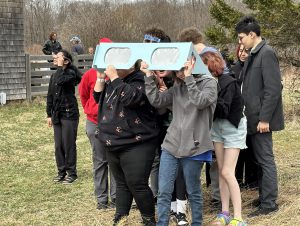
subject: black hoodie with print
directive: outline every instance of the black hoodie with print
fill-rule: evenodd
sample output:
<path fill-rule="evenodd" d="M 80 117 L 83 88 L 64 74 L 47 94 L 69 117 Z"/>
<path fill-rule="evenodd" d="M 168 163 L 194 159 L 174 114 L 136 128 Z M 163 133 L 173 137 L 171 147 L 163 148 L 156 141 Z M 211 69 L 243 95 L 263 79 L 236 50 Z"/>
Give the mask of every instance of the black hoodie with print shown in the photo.
<path fill-rule="evenodd" d="M 144 74 L 140 71 L 134 71 L 123 79 L 118 78 L 110 82 L 111 81 L 106 82 L 105 89 L 101 92 L 94 92 L 94 97 L 96 102 L 99 103 L 98 118 L 99 134 L 98 138 L 103 142 L 105 146 L 114 147 L 118 147 L 126 145 L 130 145 L 147 141 L 157 138 L 159 131 L 157 123 L 157 111 L 150 104 L 145 93 Z"/>

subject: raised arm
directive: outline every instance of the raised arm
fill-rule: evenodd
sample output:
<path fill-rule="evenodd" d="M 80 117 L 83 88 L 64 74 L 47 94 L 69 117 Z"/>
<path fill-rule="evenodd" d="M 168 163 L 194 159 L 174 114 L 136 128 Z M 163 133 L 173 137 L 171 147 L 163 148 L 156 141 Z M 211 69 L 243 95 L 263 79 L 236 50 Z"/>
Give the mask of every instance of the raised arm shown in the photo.
<path fill-rule="evenodd" d="M 214 103 L 216 103 L 217 99 L 218 92 L 217 91 L 217 81 L 211 77 L 207 76 L 202 80 L 203 88 L 202 87 L 201 91 L 197 85 L 196 81 L 192 75 L 192 71 L 194 64 L 193 60 L 189 60 L 185 63 L 184 68 L 184 80 L 186 85 L 188 89 L 189 100 L 199 109 L 203 109 L 209 106 Z"/>
<path fill-rule="evenodd" d="M 148 66 L 146 62 L 141 62 L 141 71 L 142 71 L 146 74 L 145 81 L 145 88 L 146 94 L 151 105 L 155 107 L 156 108 L 164 108 L 169 106 L 172 105 L 173 97 L 173 88 L 168 89 L 161 92 L 160 91 L 157 86 L 155 82 L 155 77 L 153 73 L 149 70 L 148 71 Z"/>

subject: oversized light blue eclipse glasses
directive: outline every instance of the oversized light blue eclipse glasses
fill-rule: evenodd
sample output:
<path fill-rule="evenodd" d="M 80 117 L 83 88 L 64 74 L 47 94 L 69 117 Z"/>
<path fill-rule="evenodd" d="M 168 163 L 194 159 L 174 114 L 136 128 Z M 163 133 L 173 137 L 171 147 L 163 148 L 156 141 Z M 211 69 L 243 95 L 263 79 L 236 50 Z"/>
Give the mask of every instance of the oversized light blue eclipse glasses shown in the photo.
<path fill-rule="evenodd" d="M 100 70 L 104 70 L 109 65 L 113 65 L 117 69 L 128 69 L 132 67 L 138 59 L 145 61 L 149 66 L 148 70 L 170 70 L 179 71 L 183 67 L 185 62 L 189 59 L 193 58 L 195 62 L 192 74 L 210 74 L 207 67 L 203 62 L 199 55 L 198 55 L 191 42 L 177 42 L 172 43 L 102 43 L 97 46 L 94 57 L 93 64 L 93 68 L 96 68 Z"/>

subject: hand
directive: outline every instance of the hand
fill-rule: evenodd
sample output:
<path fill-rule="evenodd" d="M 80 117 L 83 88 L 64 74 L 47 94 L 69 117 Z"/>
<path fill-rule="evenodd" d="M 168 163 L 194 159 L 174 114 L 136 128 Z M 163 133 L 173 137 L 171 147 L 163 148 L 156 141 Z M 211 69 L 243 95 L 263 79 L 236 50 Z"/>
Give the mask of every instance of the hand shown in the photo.
<path fill-rule="evenodd" d="M 104 79 L 106 78 L 106 75 L 104 73 L 100 72 L 97 70 L 97 78 Z"/>
<path fill-rule="evenodd" d="M 117 71 L 113 65 L 108 65 L 108 66 L 104 72 L 107 77 L 112 81 L 119 77 L 117 73 Z"/>
<path fill-rule="evenodd" d="M 257 126 L 257 132 L 263 133 L 268 132 L 270 132 L 269 123 L 270 122 L 264 122 L 260 121 Z"/>
<path fill-rule="evenodd" d="M 161 80 L 161 78 L 157 76 L 158 84 L 159 91 L 162 92 L 168 89 L 163 80 L 162 78 Z"/>
<path fill-rule="evenodd" d="M 194 59 L 191 59 L 187 61 L 186 62 L 184 65 L 184 76 L 187 77 L 191 76 L 192 75 L 192 71 L 194 67 L 195 62 Z"/>
<path fill-rule="evenodd" d="M 140 70 L 145 73 L 147 77 L 151 76 L 152 74 L 150 70 L 148 68 L 149 66 L 146 62 L 142 61 L 141 63 Z"/>
<path fill-rule="evenodd" d="M 53 55 L 53 61 L 54 65 L 57 65 L 58 67 L 62 67 L 64 64 L 65 59 L 64 58 L 62 55 L 58 54 L 57 55 Z"/>
<path fill-rule="evenodd" d="M 52 121 L 51 117 L 48 117 L 47 120 L 47 124 L 49 128 L 52 127 Z"/>

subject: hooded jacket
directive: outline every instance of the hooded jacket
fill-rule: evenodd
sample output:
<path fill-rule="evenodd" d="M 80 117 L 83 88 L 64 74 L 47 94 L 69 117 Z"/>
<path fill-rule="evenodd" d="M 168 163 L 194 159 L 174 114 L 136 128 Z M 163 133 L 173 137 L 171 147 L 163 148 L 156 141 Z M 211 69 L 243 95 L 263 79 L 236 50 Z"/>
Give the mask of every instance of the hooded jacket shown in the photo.
<path fill-rule="evenodd" d="M 218 98 L 216 107 L 214 115 L 214 119 L 218 118 L 225 119 L 226 119 L 237 128 L 238 128 L 240 120 L 243 116 L 243 99 L 241 95 L 241 91 L 236 79 L 235 80 L 232 76 L 228 76 L 228 74 L 223 75 L 219 76 L 218 79 L 218 83 L 220 90 L 218 94 Z"/>
<path fill-rule="evenodd" d="M 94 88 L 97 78 L 97 73 L 96 69 L 92 68 L 85 72 L 80 83 L 79 88 L 79 92 L 81 101 L 83 108 L 88 120 L 96 124 L 98 124 L 98 118 L 97 120 L 98 110 L 98 103 L 96 103 L 94 98 L 93 96 Z"/>
<path fill-rule="evenodd" d="M 75 86 L 79 84 L 81 80 L 81 73 L 76 67 L 71 64 L 71 65 L 64 69 L 62 67 L 58 67 L 56 73 L 52 74 L 50 79 L 47 97 L 47 105 L 46 109 L 48 118 L 53 116 L 61 118 L 59 119 L 75 120 L 79 120 L 79 113 L 77 100 L 75 94 Z"/>
<path fill-rule="evenodd" d="M 145 93 L 144 74 L 140 71 L 134 71 L 123 79 L 118 78 L 112 81 L 106 81 L 105 88 L 102 92 L 94 92 L 94 97 L 99 106 L 98 117 L 98 123 L 99 133 L 98 137 L 105 146 L 110 147 L 110 150 L 117 150 L 121 147 L 149 141 L 157 138 L 159 131 L 157 123 L 157 112 L 150 104 Z"/>
<path fill-rule="evenodd" d="M 213 77 L 206 75 L 198 75 L 196 76 L 190 76 L 185 78 L 184 82 L 180 83 L 175 83 L 174 86 L 163 92 L 159 92 L 154 80 L 155 76 L 145 77 L 146 92 L 148 99 L 153 106 L 157 108 L 168 107 L 172 107 L 173 118 L 161 147 L 177 158 L 185 157 L 189 157 L 201 154 L 209 150 L 213 149 L 210 133 L 213 120 L 213 115 L 217 100 L 217 82 Z"/>

